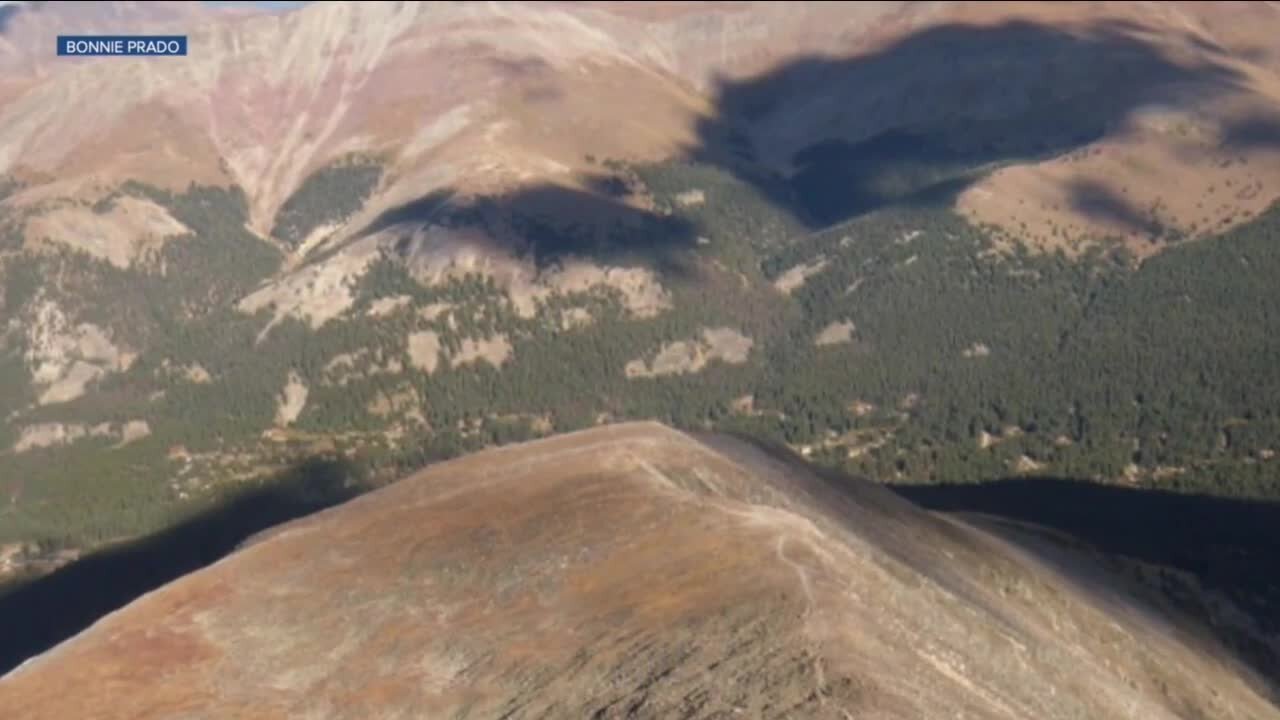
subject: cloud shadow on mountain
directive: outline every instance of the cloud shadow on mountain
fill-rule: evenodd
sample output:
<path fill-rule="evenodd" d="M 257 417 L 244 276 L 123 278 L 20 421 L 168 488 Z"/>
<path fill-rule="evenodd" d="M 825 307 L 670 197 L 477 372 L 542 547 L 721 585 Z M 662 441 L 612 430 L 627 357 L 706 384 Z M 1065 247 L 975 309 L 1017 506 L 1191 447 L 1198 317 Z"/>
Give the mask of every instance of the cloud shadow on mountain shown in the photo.
<path fill-rule="evenodd" d="M 745 181 L 756 183 L 779 205 L 791 207 L 812 227 L 825 227 L 886 206 L 905 204 L 945 205 L 993 167 L 1062 155 L 1098 139 L 1144 106 L 1182 107 L 1190 101 L 1206 102 L 1245 83 L 1244 77 L 1215 51 L 1196 61 L 1173 61 L 1129 22 L 1100 23 L 1079 31 L 1069 31 L 1018 20 L 993 26 L 943 25 L 916 33 L 854 58 L 809 57 L 789 62 L 754 78 L 719 80 L 714 93 L 716 111 L 698 125 L 698 144 L 688 152 L 688 159 L 724 166 Z M 1242 127 L 1226 142 L 1242 146 L 1274 139 L 1274 126 L 1254 124 Z M 762 166 L 785 178 L 785 183 L 760 183 Z"/>
<path fill-rule="evenodd" d="M 945 207 L 994 168 L 1013 163 L 1032 162 L 1072 152 L 1123 126 L 1134 111 L 1210 102 L 1247 81 L 1218 49 L 1206 46 L 1197 60 L 1171 59 L 1132 22 L 1106 22 L 1071 31 L 1023 21 L 987 26 L 948 24 L 921 30 L 854 58 L 800 57 L 753 77 L 717 80 L 711 93 L 713 109 L 697 124 L 695 141 L 681 159 L 718 166 L 759 189 L 770 202 L 816 230 L 889 206 Z M 495 246 L 546 264 L 572 254 L 605 263 L 644 262 L 675 271 L 687 270 L 695 229 L 680 218 L 644 208 L 624 170 L 608 165 L 570 187 L 548 183 L 467 199 L 453 189 L 441 190 L 387 211 L 367 228 L 367 233 L 396 226 L 408 236 L 416 226 L 480 230 Z M 1083 212 L 1104 215 L 1139 233 L 1152 229 L 1152 217 L 1095 188 L 1083 187 L 1074 199 Z M 1244 149 L 1280 140 L 1280 125 L 1260 117 L 1230 130 L 1223 144 Z"/>
<path fill-rule="evenodd" d="M 1226 125 L 1223 130 L 1223 143 L 1228 147 L 1242 151 L 1280 148 L 1280 115 L 1272 113 L 1254 113 Z"/>
<path fill-rule="evenodd" d="M 394 249 L 405 258 L 428 251 L 434 241 L 465 236 L 472 241 L 495 251 L 529 259 L 541 268 L 575 256 L 608 265 L 647 263 L 677 277 L 690 270 L 685 251 L 695 245 L 695 228 L 687 220 L 637 206 L 624 179 L 610 175 L 588 178 L 588 190 L 544 183 L 488 196 L 465 196 L 450 189 L 435 191 L 383 212 L 358 234 L 364 236 L 379 232 L 398 233 Z"/>
<path fill-rule="evenodd" d="M 299 464 L 254 489 L 240 493 L 193 518 L 152 535 L 99 550 L 39 578 L 0 587 L 0 617 L 5 628 L 0 646 L 0 675 L 82 631 L 107 614 L 121 608 L 150 591 L 221 559 L 257 533 L 352 498 L 360 491 L 349 481 L 356 473 L 346 461 L 316 457 Z"/>

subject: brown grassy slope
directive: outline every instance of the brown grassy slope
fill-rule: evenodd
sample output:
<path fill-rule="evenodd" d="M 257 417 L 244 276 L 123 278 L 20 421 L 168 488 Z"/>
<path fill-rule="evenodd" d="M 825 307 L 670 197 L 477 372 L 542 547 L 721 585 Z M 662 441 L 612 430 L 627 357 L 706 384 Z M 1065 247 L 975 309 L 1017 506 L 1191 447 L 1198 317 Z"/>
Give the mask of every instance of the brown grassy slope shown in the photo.
<path fill-rule="evenodd" d="M 873 484 L 834 487 L 792 463 L 726 438 L 695 439 L 652 423 L 606 427 L 481 453 L 437 466 L 353 502 L 268 532 L 237 554 L 151 593 L 0 681 L 0 707 L 21 707 L 28 718 L 291 717 L 361 718 L 406 715 L 509 717 L 951 717 L 959 710 L 974 718 L 1276 718 L 1280 713 L 1250 690 L 1237 667 L 1183 641 L 1177 629 L 1118 597 L 1094 595 L 990 535 L 922 512 Z"/>
<path fill-rule="evenodd" d="M 1101 7 L 1070 3 L 1057 6 L 1043 18 L 1059 27 L 1084 27 L 1101 22 L 1129 23 L 1126 33 L 1150 44 L 1163 57 L 1177 66 L 1215 66 L 1225 71 L 1217 80 L 1191 79 L 1167 88 L 1112 83 L 1105 77 L 1096 78 L 1099 87 L 1134 93 L 1141 100 L 1111 127 L 1103 138 L 1055 158 L 1002 170 L 960 197 L 958 207 L 975 221 L 994 223 L 1027 238 L 1032 246 L 1073 248 L 1077 239 L 1101 235 L 1119 236 L 1141 256 L 1155 252 L 1153 222 L 1177 228 L 1193 236 L 1223 230 L 1255 216 L 1280 197 L 1280 53 L 1262 35 L 1280 32 L 1280 7 L 1265 3 L 1172 3 L 1153 5 L 1113 3 Z"/>

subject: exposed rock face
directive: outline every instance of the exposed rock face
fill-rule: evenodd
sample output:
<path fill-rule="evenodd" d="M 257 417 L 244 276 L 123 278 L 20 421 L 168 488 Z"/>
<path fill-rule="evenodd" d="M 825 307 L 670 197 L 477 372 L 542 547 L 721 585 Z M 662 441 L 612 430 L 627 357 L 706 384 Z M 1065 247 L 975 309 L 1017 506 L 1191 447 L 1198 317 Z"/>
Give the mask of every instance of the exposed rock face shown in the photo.
<path fill-rule="evenodd" d="M 90 426 L 80 423 L 65 423 L 51 422 L 39 423 L 23 427 L 18 439 L 13 448 L 13 452 L 20 453 L 33 449 L 52 447 L 70 444 L 84 438 L 116 437 L 121 444 L 127 444 L 148 436 L 151 432 L 150 425 L 144 420 L 130 420 L 118 425 L 105 422 Z"/>
<path fill-rule="evenodd" d="M 843 321 L 833 322 L 826 326 L 815 338 L 815 345 L 820 346 L 826 346 L 851 342 L 856 328 L 854 323 L 848 319 Z"/>
<path fill-rule="evenodd" d="M 776 279 L 774 283 L 775 288 L 785 294 L 789 294 L 804 285 L 807 279 L 827 268 L 828 261 L 824 258 L 819 258 L 810 263 L 800 265 L 790 268 Z"/>
<path fill-rule="evenodd" d="M 1005 541 L 960 522 L 926 513 L 875 485 L 823 481 L 795 462 L 721 437 L 693 438 L 650 423 L 606 427 L 473 455 L 437 466 L 332 510 L 275 529 L 224 560 L 153 592 L 0 680 L 0 708 L 22 708 L 23 718 L 207 718 L 534 717 L 1089 718 L 1280 718 L 1246 683 L 1241 670 L 1206 648 L 1193 646 L 1177 628 L 1096 584 L 1063 575 Z"/>
<path fill-rule="evenodd" d="M 124 197 L 114 202 L 108 211 L 101 213 L 79 206 L 62 206 L 45 215 L 35 218 L 26 229 L 27 235 L 34 240 L 47 238 L 108 261 L 120 268 L 129 267 L 148 251 L 160 249 L 166 240 L 190 231 L 171 217 L 165 209 L 148 200 L 131 197 Z"/>
<path fill-rule="evenodd" d="M 309 390 L 300 377 L 294 372 L 290 372 L 287 382 L 277 400 L 277 412 L 275 418 L 276 425 L 287 426 L 295 422 L 305 406 Z"/>
<path fill-rule="evenodd" d="M 650 377 L 699 372 L 711 362 L 716 360 L 731 364 L 741 364 L 746 362 L 754 341 L 733 328 L 719 327 L 715 328 L 704 328 L 700 340 L 682 340 L 664 344 L 650 363 L 640 359 L 629 361 L 623 370 L 628 378 Z"/>
<path fill-rule="evenodd" d="M 89 384 L 110 372 L 127 370 L 136 357 L 132 352 L 122 349 L 113 343 L 107 332 L 95 325 L 84 323 L 73 326 L 61 307 L 46 299 L 40 303 L 27 321 L 27 346 L 26 359 L 32 370 L 32 380 L 43 389 L 39 397 L 40 404 L 66 402 L 82 395 Z"/>

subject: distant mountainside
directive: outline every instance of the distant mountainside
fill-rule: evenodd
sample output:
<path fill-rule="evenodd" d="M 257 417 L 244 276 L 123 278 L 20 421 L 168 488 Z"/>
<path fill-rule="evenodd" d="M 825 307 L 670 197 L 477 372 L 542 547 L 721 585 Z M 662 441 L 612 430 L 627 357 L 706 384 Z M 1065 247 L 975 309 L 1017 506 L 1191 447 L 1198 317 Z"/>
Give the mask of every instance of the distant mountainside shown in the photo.
<path fill-rule="evenodd" d="M 1272 3 L 368 3 L 315 3 L 288 13 L 226 12 L 191 3 L 17 3 L 0 10 L 0 578 L 38 576 L 100 546 L 121 547 L 318 467 L 330 468 L 307 509 L 386 483 L 431 462 L 497 445 L 633 419 L 738 433 L 782 443 L 817 464 L 900 485 L 940 486 L 1049 478 L 1262 503 L 1280 498 L 1280 337 L 1272 331 L 1280 304 L 1280 10 Z M 1185 554 L 1121 552 L 1175 574 L 1178 598 L 1275 662 L 1280 586 L 1265 553 L 1239 551 L 1254 540 L 1212 523 Z M 178 32 L 190 35 L 189 57 L 66 59 L 53 55 L 57 33 Z"/>
<path fill-rule="evenodd" d="M 1063 553 L 1046 563 L 1005 539 L 952 518 L 927 514 L 872 483 L 820 480 L 796 460 L 723 437 L 693 438 L 653 424 L 622 424 L 490 451 L 440 465 L 342 506 L 263 534 L 223 561 L 159 589 L 0 680 L 0 702 L 34 720 L 48 718 L 277 717 L 366 718 L 428 713 L 434 716 L 649 718 L 783 717 L 974 718 L 1201 718 L 1262 720 L 1280 715 L 1259 693 L 1260 683 L 1203 638 L 1129 597 L 1080 557 Z"/>
<path fill-rule="evenodd" d="M 320 3 L 283 15 L 227 15 L 186 3 L 56 3 L 23 8 L 5 19 L 0 170 L 32 181 L 11 203 L 33 209 L 67 199 L 93 202 L 130 179 L 181 191 L 189 182 L 241 186 L 248 197 L 251 227 L 265 235 L 277 213 L 309 175 L 355 152 L 385 156 L 386 174 L 358 221 L 338 234 L 357 232 L 382 211 L 439 190 L 486 193 L 541 184 L 591 190 L 588 154 L 631 161 L 713 156 L 748 144 L 757 170 L 827 184 L 825 220 L 919 183 L 955 179 L 953 203 L 975 221 L 998 225 L 1032 246 L 1070 246 L 1102 234 L 1120 235 L 1139 247 L 1160 229 L 1198 236 L 1253 217 L 1275 199 L 1280 162 L 1280 56 L 1272 42 L 1279 12 L 1269 3 L 1199 4 L 820 3 L 793 9 L 764 4 L 655 3 L 639 10 L 609 3 Z M 193 38 L 188 59 L 70 61 L 52 57 L 53 35 L 85 29 L 188 31 Z"/>

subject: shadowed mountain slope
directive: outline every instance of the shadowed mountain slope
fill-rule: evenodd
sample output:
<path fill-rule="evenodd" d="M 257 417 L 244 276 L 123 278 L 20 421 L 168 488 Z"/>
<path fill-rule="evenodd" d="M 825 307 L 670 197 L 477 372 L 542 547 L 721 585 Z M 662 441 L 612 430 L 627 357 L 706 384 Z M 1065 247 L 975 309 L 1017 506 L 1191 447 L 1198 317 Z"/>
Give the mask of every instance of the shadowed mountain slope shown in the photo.
<path fill-rule="evenodd" d="M 406 713 L 448 717 L 846 717 L 1097 718 L 1277 718 L 1280 714 L 1250 687 L 1249 675 L 1215 649 L 1106 586 L 1087 586 L 982 530 L 922 511 L 873 483 L 824 481 L 796 462 L 724 436 L 693 437 L 653 424 L 617 425 L 489 451 L 431 467 L 403 481 L 261 535 L 241 551 L 138 600 L 0 680 L 0 706 L 25 708 L 27 718 L 94 717 L 391 717 Z"/>

